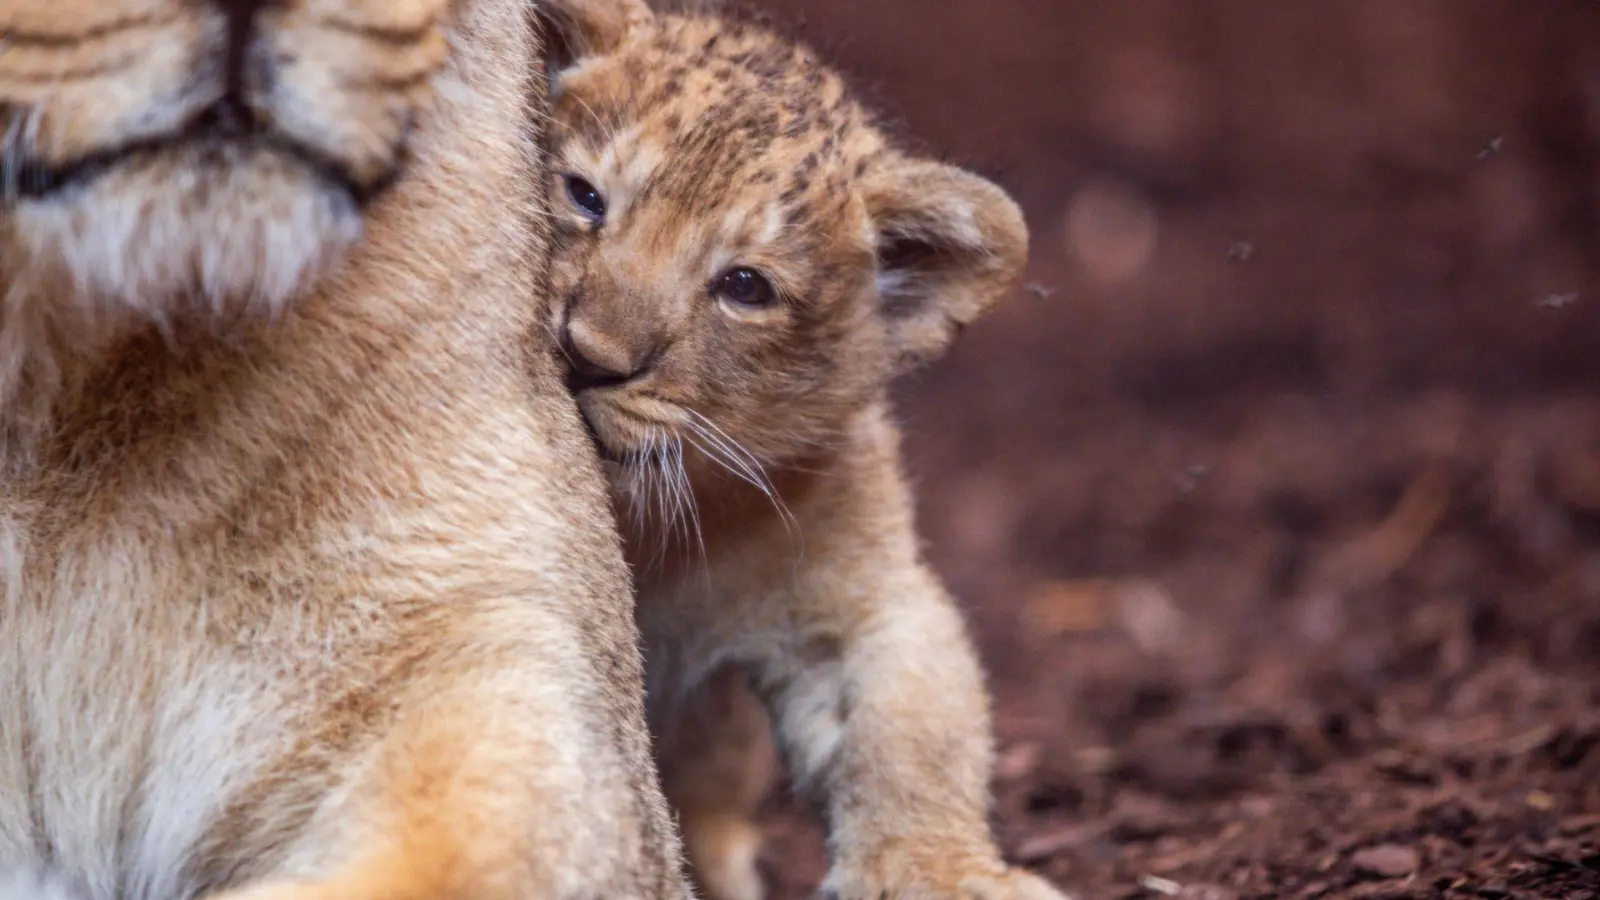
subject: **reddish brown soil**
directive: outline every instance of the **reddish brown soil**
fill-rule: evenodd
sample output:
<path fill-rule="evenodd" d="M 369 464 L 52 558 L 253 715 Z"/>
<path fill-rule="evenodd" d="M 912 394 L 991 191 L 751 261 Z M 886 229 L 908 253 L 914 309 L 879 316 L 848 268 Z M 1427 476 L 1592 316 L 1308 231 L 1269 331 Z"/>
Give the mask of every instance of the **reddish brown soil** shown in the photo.
<path fill-rule="evenodd" d="M 1008 853 L 1086 897 L 1600 897 L 1600 5 L 1588 0 L 1204 0 L 784 0 L 769 5 L 853 75 L 925 145 L 997 177 L 1024 202 L 1036 235 L 1031 284 L 904 393 L 929 555 L 967 606 L 993 678 L 1002 751 L 995 820 Z M 807 896 L 824 869 L 815 827 L 782 796 L 773 801 L 767 866 L 781 899 Z"/>

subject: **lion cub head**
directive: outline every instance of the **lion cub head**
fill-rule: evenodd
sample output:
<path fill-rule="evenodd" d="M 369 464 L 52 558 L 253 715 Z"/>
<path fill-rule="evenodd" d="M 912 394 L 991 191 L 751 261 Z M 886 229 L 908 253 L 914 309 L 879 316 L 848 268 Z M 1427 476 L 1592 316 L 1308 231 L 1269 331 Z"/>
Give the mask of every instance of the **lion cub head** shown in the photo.
<path fill-rule="evenodd" d="M 906 155 L 893 147 L 838 77 L 805 48 L 755 28 L 707 17 L 658 16 L 631 0 L 558 0 L 547 8 L 553 32 L 551 194 L 558 244 L 553 272 L 554 328 L 571 371 L 569 383 L 604 453 L 620 461 L 644 462 L 688 443 L 715 457 L 739 448 L 767 466 L 824 449 L 897 373 L 940 354 L 961 327 L 979 317 L 1007 290 L 1025 262 L 1028 235 L 1019 209 L 998 186 L 958 168 Z"/>
<path fill-rule="evenodd" d="M 190 307 L 277 306 L 338 255 L 359 234 L 362 207 L 396 175 L 411 124 L 448 49 L 442 25 L 452 0 L 9 0 L 0 7 L 0 334 L 30 316 L 49 319 L 75 309 L 84 323 L 133 314 L 162 319 Z"/>

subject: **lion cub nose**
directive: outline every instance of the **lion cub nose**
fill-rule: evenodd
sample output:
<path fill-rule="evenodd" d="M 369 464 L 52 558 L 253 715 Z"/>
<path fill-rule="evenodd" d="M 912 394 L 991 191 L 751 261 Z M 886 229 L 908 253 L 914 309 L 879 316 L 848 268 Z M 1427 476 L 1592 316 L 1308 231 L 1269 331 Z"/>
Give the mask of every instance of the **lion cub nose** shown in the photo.
<path fill-rule="evenodd" d="M 573 393 L 589 388 L 609 386 L 626 383 L 643 375 L 649 366 L 649 354 L 591 329 L 581 320 L 572 320 L 564 326 L 561 336 L 561 347 L 569 364 L 568 387 Z"/>

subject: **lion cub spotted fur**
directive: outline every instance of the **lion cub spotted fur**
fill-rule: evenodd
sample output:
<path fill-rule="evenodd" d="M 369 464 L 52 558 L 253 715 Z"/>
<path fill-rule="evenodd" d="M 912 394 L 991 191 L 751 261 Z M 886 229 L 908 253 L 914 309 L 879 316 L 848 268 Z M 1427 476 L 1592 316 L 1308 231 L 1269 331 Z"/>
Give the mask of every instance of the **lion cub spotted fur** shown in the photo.
<path fill-rule="evenodd" d="M 695 876 L 715 900 L 760 898 L 752 808 L 768 785 L 760 713 L 747 692 L 751 685 L 772 715 L 779 749 L 799 784 L 814 791 L 826 810 L 833 864 L 825 890 L 845 898 L 1055 898 L 1045 882 L 1003 864 L 986 824 L 991 747 L 982 676 L 958 610 L 920 556 L 886 393 L 893 376 L 932 358 L 1009 288 L 1025 262 L 1028 236 L 1019 209 L 998 187 L 963 170 L 905 155 L 890 144 L 839 79 L 805 49 L 758 29 L 705 16 L 659 16 L 627 0 L 560 0 L 548 8 L 563 50 L 552 57 L 551 200 L 556 226 L 552 325 L 579 405 L 608 463 L 635 573 L 659 757 L 669 799 L 677 808 Z"/>

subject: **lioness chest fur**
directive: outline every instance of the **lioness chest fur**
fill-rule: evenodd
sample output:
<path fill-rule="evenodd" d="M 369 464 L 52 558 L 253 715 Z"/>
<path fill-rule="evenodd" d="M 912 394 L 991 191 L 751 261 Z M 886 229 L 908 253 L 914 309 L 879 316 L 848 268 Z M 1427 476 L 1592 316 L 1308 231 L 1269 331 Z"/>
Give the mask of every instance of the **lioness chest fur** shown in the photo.
<path fill-rule="evenodd" d="M 998 187 L 963 170 L 906 155 L 891 144 L 838 78 L 806 49 L 762 30 L 706 16 L 658 16 L 632 0 L 559 0 L 547 7 L 555 42 L 549 192 L 557 230 L 550 324 L 558 356 L 608 468 L 634 571 L 662 769 L 698 881 L 715 900 L 754 900 L 763 893 L 754 865 L 758 840 L 750 817 L 766 783 L 759 709 L 749 702 L 745 678 L 771 712 L 780 749 L 797 781 L 822 801 L 834 864 L 824 887 L 831 896 L 855 898 L 1056 898 L 1047 883 L 1003 864 L 986 823 L 990 746 L 987 703 L 977 661 L 956 608 L 920 557 L 886 389 L 895 375 L 932 358 L 1011 286 L 1026 259 L 1027 233 L 1019 210 Z"/>

